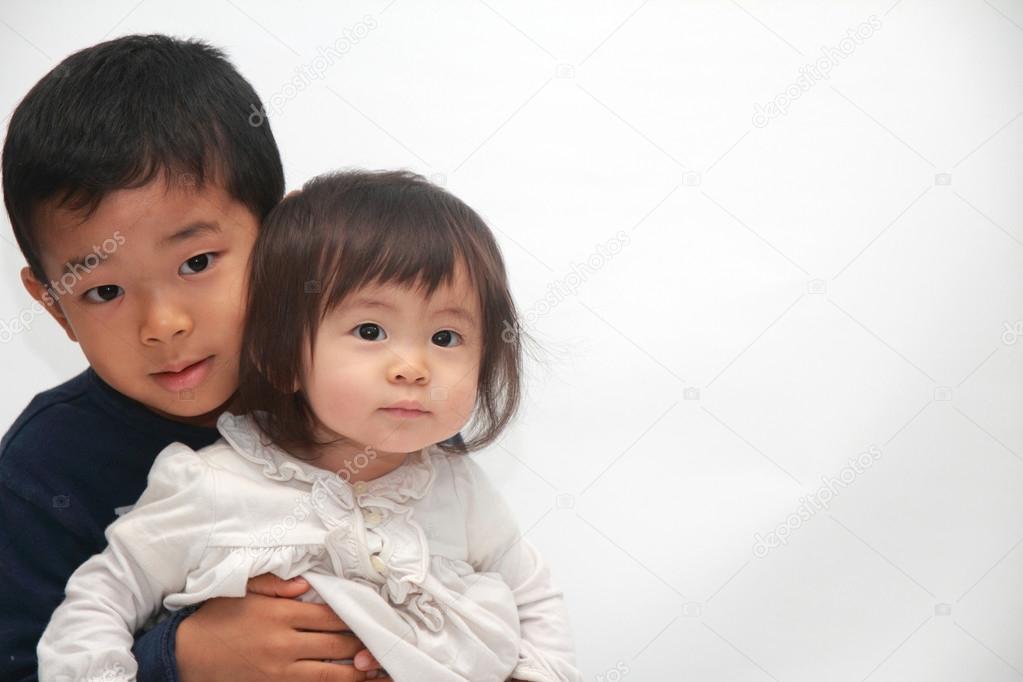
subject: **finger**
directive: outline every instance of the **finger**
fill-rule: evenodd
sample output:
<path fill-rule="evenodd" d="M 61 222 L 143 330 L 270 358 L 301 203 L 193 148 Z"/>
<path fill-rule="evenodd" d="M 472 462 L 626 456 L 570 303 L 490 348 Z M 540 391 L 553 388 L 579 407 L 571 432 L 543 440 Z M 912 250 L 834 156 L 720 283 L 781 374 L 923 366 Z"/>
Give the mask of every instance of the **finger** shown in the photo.
<path fill-rule="evenodd" d="M 298 661 L 287 668 L 287 679 L 299 682 L 362 682 L 368 679 L 366 673 L 355 669 L 350 665 L 312 661 Z M 389 678 L 377 678 L 377 680 L 389 680 Z"/>
<path fill-rule="evenodd" d="M 300 630 L 326 632 L 345 632 L 351 630 L 344 622 L 328 605 L 299 602 L 286 604 L 287 621 L 293 627 Z"/>
<path fill-rule="evenodd" d="M 357 669 L 365 671 L 377 670 L 381 667 L 379 663 L 368 649 L 363 649 L 354 656 L 353 664 Z"/>
<path fill-rule="evenodd" d="M 275 575 L 267 573 L 249 579 L 247 585 L 247 592 L 259 594 L 270 597 L 281 597 L 294 598 L 308 591 L 310 585 L 304 578 L 296 577 L 286 581 Z"/>
<path fill-rule="evenodd" d="M 324 660 L 338 660 L 343 659 L 352 660 L 358 652 L 364 650 L 364 646 L 354 635 L 337 633 L 311 632 L 301 632 L 296 634 L 287 651 L 297 659 Z M 361 671 L 368 671 L 369 668 L 362 667 Z"/>

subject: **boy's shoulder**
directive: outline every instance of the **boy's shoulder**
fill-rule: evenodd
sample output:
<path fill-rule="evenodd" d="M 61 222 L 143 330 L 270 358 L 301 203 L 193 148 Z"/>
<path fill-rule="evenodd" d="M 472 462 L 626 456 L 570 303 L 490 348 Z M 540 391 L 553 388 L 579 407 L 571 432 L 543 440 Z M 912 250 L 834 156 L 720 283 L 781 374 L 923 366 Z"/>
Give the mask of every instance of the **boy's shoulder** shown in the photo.
<path fill-rule="evenodd" d="M 91 535 L 102 528 L 117 508 L 133 504 L 143 489 L 149 469 L 158 453 L 172 442 L 179 441 L 197 449 L 216 441 L 217 430 L 174 422 L 159 416 L 106 384 L 91 367 L 69 380 L 36 395 L 11 426 L 0 442 L 0 495 L 15 494 L 37 507 L 59 515 L 81 532 Z"/>
<path fill-rule="evenodd" d="M 80 428 L 89 415 L 95 416 L 95 407 L 90 397 L 90 370 L 86 370 L 66 382 L 37 394 L 16 419 L 0 441 L 0 481 L 4 481 L 18 471 L 35 463 L 38 457 L 31 457 L 31 453 L 36 453 L 53 451 L 56 444 L 69 445 L 77 438 L 85 437 Z"/>

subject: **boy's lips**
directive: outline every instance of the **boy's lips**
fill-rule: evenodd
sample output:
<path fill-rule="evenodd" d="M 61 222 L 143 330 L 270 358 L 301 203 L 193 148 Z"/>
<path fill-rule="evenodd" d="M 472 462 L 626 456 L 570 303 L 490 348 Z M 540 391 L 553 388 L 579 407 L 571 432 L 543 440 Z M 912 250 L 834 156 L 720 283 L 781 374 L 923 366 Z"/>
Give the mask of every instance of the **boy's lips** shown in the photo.
<path fill-rule="evenodd" d="M 193 361 L 189 365 L 187 360 L 167 365 L 171 369 L 151 374 L 155 381 L 168 391 L 177 392 L 193 389 L 205 380 L 210 370 L 214 356 L 209 356 L 198 361 Z"/>

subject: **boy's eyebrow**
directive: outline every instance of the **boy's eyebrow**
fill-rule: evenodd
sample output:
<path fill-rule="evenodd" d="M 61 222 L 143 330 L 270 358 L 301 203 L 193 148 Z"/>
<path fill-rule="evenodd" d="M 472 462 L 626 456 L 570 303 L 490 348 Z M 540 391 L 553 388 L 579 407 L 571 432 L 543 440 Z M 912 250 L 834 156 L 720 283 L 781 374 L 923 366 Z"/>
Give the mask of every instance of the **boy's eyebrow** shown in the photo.
<path fill-rule="evenodd" d="M 221 232 L 221 228 L 217 222 L 197 221 L 188 225 L 172 234 L 162 238 L 159 242 L 159 246 L 168 246 L 185 241 L 195 236 L 203 234 L 217 234 Z"/>
<path fill-rule="evenodd" d="M 215 222 L 201 221 L 196 221 L 163 238 L 157 243 L 161 246 L 169 246 L 202 234 L 217 234 L 221 232 L 219 224 Z M 94 252 L 81 257 L 69 259 L 64 265 L 65 270 L 74 273 L 76 268 L 84 268 L 90 272 L 96 270 L 110 257 L 114 255 L 115 251 L 105 253 L 104 258 L 96 258 Z M 88 261 L 91 255 L 97 262 L 90 268 Z"/>
<path fill-rule="evenodd" d="M 392 311 L 396 311 L 396 307 L 385 301 L 368 297 L 357 297 L 344 306 L 354 308 L 358 307 L 381 308 Z M 475 319 L 473 315 L 463 307 L 457 306 L 449 306 L 434 312 L 435 316 L 446 314 L 461 318 L 469 324 L 475 323 Z"/>

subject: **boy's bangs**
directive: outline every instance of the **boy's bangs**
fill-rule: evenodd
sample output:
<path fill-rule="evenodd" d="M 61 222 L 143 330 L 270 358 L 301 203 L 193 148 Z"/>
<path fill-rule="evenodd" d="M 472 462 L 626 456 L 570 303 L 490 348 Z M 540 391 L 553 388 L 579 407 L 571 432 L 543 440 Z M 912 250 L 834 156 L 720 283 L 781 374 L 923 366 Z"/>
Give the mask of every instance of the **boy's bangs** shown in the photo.
<path fill-rule="evenodd" d="M 209 182 L 223 181 L 225 177 L 224 160 L 214 152 L 223 142 L 223 137 L 214 126 L 195 126 L 187 135 L 179 136 L 176 144 L 164 139 L 151 139 L 145 147 L 126 149 L 102 174 L 76 177 L 73 172 L 64 178 L 62 187 L 55 192 L 57 206 L 83 212 L 83 219 L 88 219 L 109 192 L 125 189 L 136 189 L 162 178 L 167 190 L 178 188 L 200 190 Z"/>

